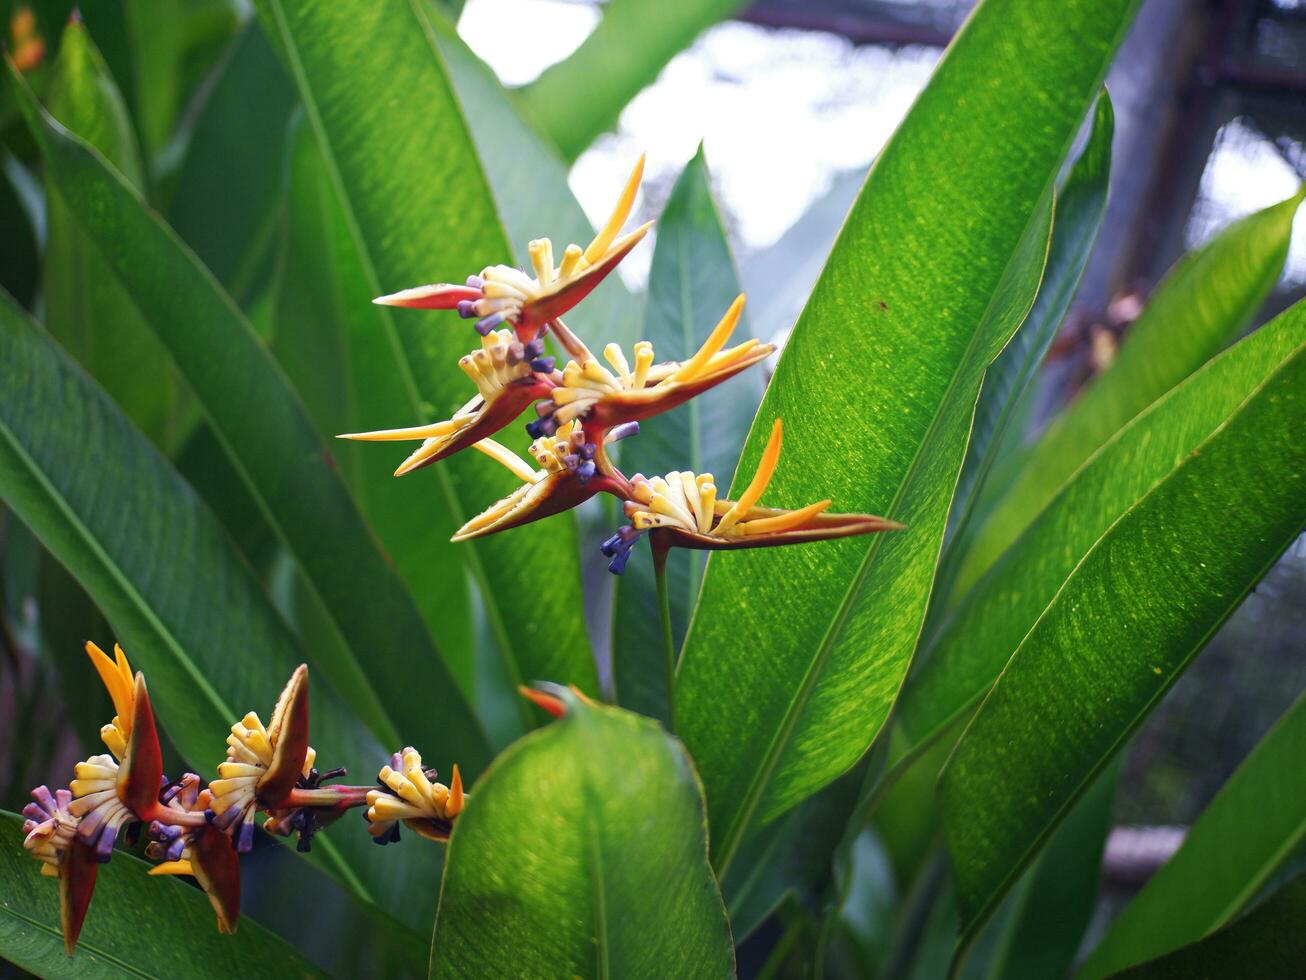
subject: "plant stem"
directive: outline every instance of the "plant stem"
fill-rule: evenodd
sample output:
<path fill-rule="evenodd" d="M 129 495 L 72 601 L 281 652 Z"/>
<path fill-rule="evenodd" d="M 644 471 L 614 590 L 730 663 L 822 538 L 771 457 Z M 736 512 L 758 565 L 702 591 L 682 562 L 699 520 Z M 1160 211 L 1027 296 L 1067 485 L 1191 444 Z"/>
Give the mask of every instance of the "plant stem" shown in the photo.
<path fill-rule="evenodd" d="M 669 548 L 661 546 L 655 538 L 652 542 L 653 560 L 660 612 L 660 618 L 664 649 L 667 695 L 667 713 L 666 724 L 668 731 L 674 731 L 674 682 L 677 659 L 671 621 L 669 595 L 666 574 L 666 567 Z"/>

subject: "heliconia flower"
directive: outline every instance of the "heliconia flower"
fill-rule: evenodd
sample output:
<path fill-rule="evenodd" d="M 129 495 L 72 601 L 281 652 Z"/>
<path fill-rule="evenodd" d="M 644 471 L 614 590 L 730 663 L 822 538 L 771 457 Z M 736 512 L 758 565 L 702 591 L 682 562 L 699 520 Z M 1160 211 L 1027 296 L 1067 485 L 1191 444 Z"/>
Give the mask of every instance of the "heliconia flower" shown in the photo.
<path fill-rule="evenodd" d="M 825 513 L 832 501 L 823 500 L 795 510 L 764 507 L 758 504 L 779 463 L 783 436 L 782 420 L 777 419 L 754 477 L 737 501 L 719 499 L 712 474 L 696 475 L 690 472 L 675 472 L 651 480 L 637 474 L 631 481 L 633 498 L 624 505 L 631 524 L 604 542 L 601 550 L 612 559 L 609 569 L 620 575 L 640 532 L 652 532 L 655 548 L 682 547 L 703 550 L 718 550 L 783 545 L 899 529 L 904 525 L 873 515 Z"/>
<path fill-rule="evenodd" d="M 240 882 L 239 859 L 228 835 L 208 823 L 189 829 L 155 820 L 146 830 L 151 842 L 146 848 L 147 856 L 164 862 L 150 869 L 149 875 L 189 875 L 195 877 L 208 898 L 216 914 L 219 933 L 235 933 L 240 911 Z M 200 776 L 187 772 L 178 782 L 165 789 L 160 797 L 165 807 L 178 813 L 202 815 L 211 808 L 212 796 L 210 789 L 201 788 Z"/>
<path fill-rule="evenodd" d="M 213 822 L 219 829 L 232 834 L 237 852 L 246 852 L 253 847 L 254 816 L 257 809 L 274 810 L 285 806 L 298 780 L 310 773 L 316 752 L 308 745 L 308 681 L 306 665 L 300 665 L 292 675 L 277 701 L 269 725 L 265 728 L 255 712 L 250 712 L 231 727 L 226 760 L 218 766 L 219 778 L 211 783 Z"/>
<path fill-rule="evenodd" d="M 382 845 L 399 841 L 399 821 L 424 838 L 437 841 L 447 841 L 452 831 L 453 821 L 462 810 L 466 799 L 458 766 L 454 765 L 449 786 L 436 781 L 436 770 L 423 768 L 420 754 L 413 747 L 406 747 L 391 756 L 390 762 L 380 770 L 378 781 L 382 788 L 369 791 L 367 795 L 367 809 L 368 830 L 375 842 Z"/>
<path fill-rule="evenodd" d="M 38 860 L 42 862 L 41 875 L 58 877 L 60 884 L 60 917 L 66 952 L 72 956 L 93 894 L 99 864 L 94 848 L 78 840 L 76 833 L 78 819 L 70 809 L 72 794 L 67 790 L 58 790 L 53 793 L 44 785 L 32 791 L 33 802 L 23 808 L 24 847 Z"/>
<path fill-rule="evenodd" d="M 563 369 L 561 383 L 550 391 L 550 414 L 534 424 L 533 436 L 549 421 L 558 425 L 577 418 L 586 418 L 587 426 L 598 430 L 630 421 L 638 421 L 672 409 L 768 357 L 776 348 L 753 339 L 723 350 L 739 320 L 745 300 L 743 294 L 737 298 L 697 352 L 687 361 L 655 364 L 653 346 L 645 340 L 634 345 L 634 367 L 616 344 L 608 344 L 602 353 L 612 370 L 603 367 L 592 355 L 568 363 Z"/>
<path fill-rule="evenodd" d="M 625 480 L 604 464 L 603 448 L 588 441 L 583 426 L 569 422 L 553 434 L 536 438 L 529 450 L 540 468 L 533 467 L 514 453 L 491 439 L 480 440 L 474 447 L 501 463 L 523 481 L 523 485 L 465 524 L 452 538 L 456 543 L 518 526 L 571 509 L 603 490 L 624 495 Z M 610 430 L 604 437 L 609 444 L 637 431 L 638 425 Z"/>
<path fill-rule="evenodd" d="M 460 359 L 459 366 L 477 386 L 479 393 L 448 420 L 413 427 L 344 434 L 337 438 L 364 441 L 421 441 L 422 445 L 398 467 L 394 476 L 401 476 L 442 459 L 496 433 L 514 420 L 533 402 L 548 395 L 554 386 L 552 358 L 543 356 L 543 342 L 536 340 L 524 344 L 515 340 L 510 330 L 490 332 L 483 339 L 481 347 Z"/>
<path fill-rule="evenodd" d="M 564 688 L 559 685 L 547 682 L 538 682 L 535 688 L 519 685 L 517 690 L 519 694 L 555 718 L 561 718 L 565 715 L 567 708 L 566 692 L 584 704 L 593 704 L 592 700 L 573 684 L 568 685 Z"/>
<path fill-rule="evenodd" d="M 500 265 L 485 268 L 479 275 L 468 277 L 465 285 L 437 284 L 408 289 L 373 300 L 380 305 L 424 309 L 456 309 L 463 318 L 477 318 L 476 328 L 483 335 L 507 322 L 523 342 L 534 340 L 539 332 L 552 321 L 568 312 L 589 294 L 644 237 L 652 221 L 619 238 L 618 233 L 629 216 L 643 175 L 644 159 L 641 155 L 607 223 L 585 249 L 571 243 L 564 251 L 559 265 L 555 267 L 552 242 L 545 238 L 528 243 L 534 277 L 512 267 Z"/>

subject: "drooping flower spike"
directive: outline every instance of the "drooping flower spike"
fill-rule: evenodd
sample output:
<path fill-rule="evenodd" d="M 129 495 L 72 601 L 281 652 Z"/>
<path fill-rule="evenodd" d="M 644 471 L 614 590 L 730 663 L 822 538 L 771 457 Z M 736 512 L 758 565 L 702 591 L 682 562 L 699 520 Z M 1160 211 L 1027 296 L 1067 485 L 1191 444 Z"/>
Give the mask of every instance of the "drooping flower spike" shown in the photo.
<path fill-rule="evenodd" d="M 564 315 L 588 295 L 642 239 L 653 222 L 649 222 L 622 237 L 617 236 L 629 217 L 643 174 L 644 158 L 641 154 L 607 223 L 584 250 L 576 244 L 568 245 L 556 267 L 552 243 L 547 237 L 528 243 L 534 277 L 513 267 L 501 265 L 486 267 L 479 275 L 469 276 L 464 286 L 442 283 L 413 288 L 374 299 L 378 305 L 422 309 L 456 309 L 463 318 L 477 318 L 476 329 L 484 335 L 505 323 L 513 327 L 522 343 L 534 340 L 549 323 Z"/>
<path fill-rule="evenodd" d="M 641 533 L 648 532 L 656 553 L 674 547 L 709 550 L 752 548 L 807 542 L 899 529 L 904 525 L 874 515 L 825 513 L 832 502 L 826 499 L 794 510 L 760 506 L 759 501 L 768 486 L 779 463 L 783 439 L 783 421 L 777 418 L 755 475 L 737 501 L 718 499 L 713 475 L 676 472 L 650 479 L 637 475 L 631 480 L 632 494 L 623 507 L 631 523 L 603 543 L 602 552 L 612 559 L 609 569 L 619 575 L 625 568 L 631 549 Z"/>
<path fill-rule="evenodd" d="M 529 701 L 555 718 L 562 718 L 566 713 L 569 701 L 573 699 L 591 706 L 594 702 L 573 684 L 564 687 L 550 682 L 536 682 L 536 687 L 518 686 L 518 693 Z"/>
<path fill-rule="evenodd" d="M 561 383 L 551 389 L 548 402 L 536 406 L 541 418 L 527 427 L 532 436 L 548 432 L 550 428 L 581 417 L 593 432 L 631 421 L 639 421 L 670 410 L 765 359 L 775 351 L 775 346 L 752 339 L 729 349 L 724 349 L 739 321 L 746 298 L 742 293 L 732 304 L 697 352 L 686 361 L 655 364 L 653 346 L 645 340 L 635 344 L 633 366 L 616 344 L 607 344 L 602 354 L 613 370 L 606 369 L 585 349 L 562 369 Z"/>
<path fill-rule="evenodd" d="M 421 441 L 421 445 L 395 470 L 395 476 L 401 476 L 442 459 L 498 432 L 514 420 L 535 401 L 547 396 L 555 386 L 553 358 L 544 356 L 542 341 L 534 340 L 524 344 L 515 340 L 510 330 L 490 331 L 483 337 L 481 348 L 461 357 L 459 366 L 477 386 L 478 393 L 448 420 L 414 427 L 345 434 L 337 438 L 365 441 Z"/>
<path fill-rule="evenodd" d="M 531 444 L 530 451 L 539 468 L 533 467 L 510 450 L 490 439 L 481 440 L 474 447 L 503 465 L 523 481 L 523 485 L 466 523 L 451 539 L 457 543 L 511 528 L 571 509 L 603 490 L 625 498 L 628 487 L 624 478 L 609 464 L 604 446 L 587 441 L 587 432 L 579 423 L 568 423 L 551 435 L 542 435 Z M 638 431 L 638 423 L 607 431 L 603 441 L 610 444 Z"/>

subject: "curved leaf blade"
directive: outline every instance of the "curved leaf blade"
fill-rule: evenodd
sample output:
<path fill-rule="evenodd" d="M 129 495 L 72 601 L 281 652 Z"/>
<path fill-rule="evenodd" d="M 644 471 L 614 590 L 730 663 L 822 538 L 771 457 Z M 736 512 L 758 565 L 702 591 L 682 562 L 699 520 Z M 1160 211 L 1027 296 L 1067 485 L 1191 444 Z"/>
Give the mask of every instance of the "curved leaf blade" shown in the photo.
<path fill-rule="evenodd" d="M 355 0 L 325 4 L 259 0 L 263 18 L 283 52 L 347 218 L 372 295 L 420 283 L 460 277 L 511 256 L 486 180 L 433 38 L 432 12 L 422 4 L 393 0 L 370 4 Z M 465 560 L 480 583 L 489 618 L 515 680 L 542 678 L 575 683 L 592 694 L 598 681 L 585 630 L 578 569 L 575 517 L 563 515 L 460 547 Z M 385 332 L 374 343 L 393 352 L 392 384 L 403 387 L 410 404 L 406 418 L 369 419 L 369 428 L 411 423 L 415 419 L 445 417 L 467 397 L 468 382 L 456 363 L 470 346 L 460 322 L 434 322 L 419 311 L 384 310 Z M 491 461 L 463 453 L 410 480 L 427 477 L 442 494 L 451 519 L 459 523 L 520 483 Z"/>
<path fill-rule="evenodd" d="M 1124 910 L 1077 974 L 1085 980 L 1105 977 L 1126 966 L 1163 955 L 1225 926 L 1263 887 L 1306 838 L 1306 787 L 1299 776 L 1306 770 L 1306 697 L 1300 698 L 1254 748 L 1193 825 L 1180 848 Z"/>
<path fill-rule="evenodd" d="M 728 864 L 754 813 L 764 820 L 775 816 L 852 766 L 877 734 L 895 698 L 916 644 L 983 373 L 1030 307 L 1047 250 L 1032 243 L 1060 162 L 1093 99 L 1134 6 L 1132 2 L 1052 4 L 990 0 L 978 7 L 873 169 L 781 359 L 744 453 L 742 473 L 755 466 L 773 418 L 784 417 L 790 438 L 767 499 L 789 507 L 829 496 L 837 510 L 882 513 L 909 525 L 903 533 L 711 558 L 677 677 L 677 725 L 703 773 L 714 828 L 718 870 Z M 966 146 L 969 164 L 960 175 L 942 146 Z M 749 638 L 764 635 L 777 655 L 758 659 Z M 1017 77 L 1005 69 L 1015 60 L 1023 66 Z"/>
<path fill-rule="evenodd" d="M 1030 452 L 1019 475 L 989 513 L 957 578 L 956 593 L 963 594 L 1036 516 L 1079 465 L 1135 415 L 1206 362 L 1245 327 L 1277 281 L 1286 258 L 1294 214 L 1306 193 L 1306 186 L 1296 196 L 1233 224 L 1206 246 L 1183 257 L 1159 284 L 1109 369 L 1096 379 L 1048 428 Z"/>
<path fill-rule="evenodd" d="M 219 523 L 191 489 L 102 392 L 5 295 L 0 297 L 0 497 L 86 590 L 108 620 L 115 637 L 149 678 L 151 697 L 171 740 L 196 772 L 212 774 L 223 757 L 229 726 L 251 709 L 266 715 L 289 674 L 306 658 Z M 420 914 L 423 881 L 438 861 L 438 854 L 396 865 L 383 859 L 364 834 L 325 834 L 319 840 L 329 869 L 363 896 L 399 913 Z M 370 774 L 387 753 L 341 703 L 323 679 L 315 678 L 312 690 L 313 739 L 322 761 Z"/>
<path fill-rule="evenodd" d="M 724 905 L 709 865 L 701 790 L 684 749 L 654 723 L 622 710 L 573 702 L 562 720 L 527 736 L 503 753 L 473 790 L 450 843 L 432 946 L 431 977 L 532 975 L 721 977 L 734 974 L 733 950 Z"/>
<path fill-rule="evenodd" d="M 898 716 L 912 746 L 924 745 L 972 708 L 993 683 L 1024 638 L 1094 546 L 1122 516 L 1234 415 L 1272 372 L 1291 356 L 1305 336 L 1302 315 L 1295 313 L 1277 319 L 1209 363 L 1125 427 L 1083 467 L 1021 537 L 975 585 L 942 624 L 925 661 L 904 692 Z"/>
<path fill-rule="evenodd" d="M 1026 636 L 970 724 L 940 778 L 940 791 L 965 935 L 972 935 L 1070 806 L 1253 585 L 1300 532 L 1306 517 L 1306 449 L 1298 436 L 1306 419 L 1306 344 L 1300 344 L 1239 408 L 1150 492 L 1120 516 L 1085 555 Z M 1300 304 L 1281 316 L 1297 338 L 1306 327 L 1306 307 Z"/>
<path fill-rule="evenodd" d="M 687 359 L 697 351 L 740 291 L 738 277 L 711 191 L 710 177 L 701 146 L 677 180 L 658 223 L 658 237 L 651 268 L 642 337 L 652 343 L 659 359 Z M 636 438 L 621 444 L 624 471 L 658 475 L 680 470 L 716 474 L 719 486 L 727 485 L 765 386 L 760 366 L 646 424 Z M 633 559 L 617 582 L 613 634 L 613 680 L 619 704 L 665 722 L 669 717 L 669 678 L 652 563 L 647 551 Z M 667 556 L 667 575 L 675 650 L 680 649 L 701 581 L 705 554 L 678 549 Z M 743 318 L 730 343 L 742 343 L 751 335 Z"/>
<path fill-rule="evenodd" d="M 42 877 L 22 846 L 22 817 L 0 811 L 0 957 L 38 976 L 54 978 L 179 976 L 193 974 L 199 962 L 207 974 L 273 978 L 323 976 L 288 944 L 253 921 L 243 918 L 236 935 L 221 935 L 215 927 L 213 910 L 202 892 L 171 878 L 149 878 L 147 863 L 121 852 L 98 870 L 94 899 L 74 957 L 66 956 L 59 924 L 58 888 L 54 879 Z"/>
<path fill-rule="evenodd" d="M 41 149 L 48 176 L 142 312 L 202 406 L 226 454 L 331 615 L 354 656 L 322 665 L 338 688 L 386 743 L 400 744 L 396 719 L 402 719 L 405 739 L 431 742 L 438 738 L 474 771 L 489 758 L 486 740 L 391 565 L 385 561 L 299 399 L 246 319 L 184 244 L 98 156 L 39 109 L 16 73 L 10 70 L 30 128 Z M 388 653 L 402 649 L 403 659 Z"/>

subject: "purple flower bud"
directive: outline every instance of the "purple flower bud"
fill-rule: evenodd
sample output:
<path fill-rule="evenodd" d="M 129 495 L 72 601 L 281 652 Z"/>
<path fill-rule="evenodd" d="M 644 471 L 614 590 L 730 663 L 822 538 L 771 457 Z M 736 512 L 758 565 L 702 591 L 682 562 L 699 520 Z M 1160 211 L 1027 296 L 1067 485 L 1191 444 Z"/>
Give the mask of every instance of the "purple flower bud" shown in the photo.
<path fill-rule="evenodd" d="M 534 409 L 537 415 L 542 417 L 551 415 L 555 407 L 551 399 L 543 399 L 534 403 Z"/>
<path fill-rule="evenodd" d="M 555 358 L 551 356 L 547 356 L 532 360 L 530 366 L 533 371 L 547 374 L 552 372 L 555 367 Z"/>
<path fill-rule="evenodd" d="M 489 315 L 476 322 L 474 326 L 476 330 L 480 335 L 484 336 L 504 322 L 504 316 L 500 311 Z"/>
<path fill-rule="evenodd" d="M 582 484 L 586 483 L 595 475 L 596 469 L 595 463 L 589 459 L 580 463 L 576 470 L 577 476 Z"/>
<path fill-rule="evenodd" d="M 466 285 L 471 288 L 478 289 L 482 289 L 484 286 L 484 281 L 480 276 L 474 275 L 469 275 L 466 280 Z"/>
<path fill-rule="evenodd" d="M 472 300 L 462 300 L 457 303 L 456 308 L 459 316 L 465 319 L 475 318 L 476 314 L 474 307 L 476 302 Z"/>
<path fill-rule="evenodd" d="M 542 340 L 537 338 L 524 345 L 526 353 L 532 359 L 541 357 L 544 353 L 544 344 Z"/>
<path fill-rule="evenodd" d="M 247 853 L 253 849 L 253 843 L 254 825 L 252 821 L 242 823 L 235 844 L 235 850 L 239 853 Z"/>
<path fill-rule="evenodd" d="M 630 421 L 616 426 L 609 430 L 605 438 L 605 442 L 615 442 L 639 433 L 639 421 Z"/>

